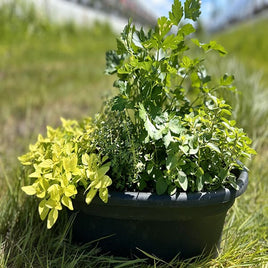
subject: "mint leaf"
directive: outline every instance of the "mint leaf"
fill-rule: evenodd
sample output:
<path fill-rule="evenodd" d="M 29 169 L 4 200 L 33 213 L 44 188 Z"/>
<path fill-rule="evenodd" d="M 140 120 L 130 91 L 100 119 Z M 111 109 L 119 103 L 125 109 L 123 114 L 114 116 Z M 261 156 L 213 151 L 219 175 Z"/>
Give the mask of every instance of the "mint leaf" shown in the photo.
<path fill-rule="evenodd" d="M 156 183 L 156 191 L 158 195 L 161 195 L 165 193 L 168 187 L 168 186 L 165 180 L 162 176 L 161 176 L 157 178 Z"/>
<path fill-rule="evenodd" d="M 221 154 L 221 152 L 219 148 L 218 149 L 218 145 L 217 147 L 216 145 L 212 143 L 209 143 L 205 146 L 216 152 L 220 154 Z"/>
<path fill-rule="evenodd" d="M 188 181 L 187 176 L 184 172 L 180 170 L 181 171 L 178 171 L 177 181 L 181 187 L 184 191 L 187 191 L 188 185 Z"/>
<path fill-rule="evenodd" d="M 167 149 L 169 145 L 171 142 L 174 142 L 174 140 L 169 130 L 168 132 L 164 137 L 164 144 Z"/>
<path fill-rule="evenodd" d="M 200 8 L 200 1 L 198 0 L 186 0 L 184 4 L 185 16 L 186 19 L 191 19 L 195 22 L 201 13 Z"/>
<path fill-rule="evenodd" d="M 182 128 L 181 123 L 179 119 L 180 118 L 174 118 L 170 120 L 169 123 L 169 128 L 173 133 L 177 134 L 181 134 L 183 130 L 183 126 Z"/>
<path fill-rule="evenodd" d="M 144 126 L 149 136 L 154 140 L 158 140 L 162 138 L 162 134 L 161 130 L 158 130 L 150 120 L 144 107 L 141 103 L 140 105 L 139 114 L 140 118 L 144 121 Z"/>

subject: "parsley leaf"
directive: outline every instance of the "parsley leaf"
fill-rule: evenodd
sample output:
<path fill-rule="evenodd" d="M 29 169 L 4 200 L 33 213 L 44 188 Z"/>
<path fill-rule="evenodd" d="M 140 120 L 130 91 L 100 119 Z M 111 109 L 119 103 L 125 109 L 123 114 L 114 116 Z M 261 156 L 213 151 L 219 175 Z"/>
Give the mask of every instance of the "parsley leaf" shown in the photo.
<path fill-rule="evenodd" d="M 178 1 L 180 0 L 175 0 L 173 5 L 172 6 L 172 12 L 169 12 L 169 18 L 171 22 L 175 25 L 178 25 L 181 20 L 181 19 L 183 15 L 183 8 L 180 2 Z"/>
<path fill-rule="evenodd" d="M 201 13 L 200 8 L 200 1 L 198 0 L 186 0 L 184 4 L 185 16 L 186 19 L 191 19 L 195 22 Z"/>

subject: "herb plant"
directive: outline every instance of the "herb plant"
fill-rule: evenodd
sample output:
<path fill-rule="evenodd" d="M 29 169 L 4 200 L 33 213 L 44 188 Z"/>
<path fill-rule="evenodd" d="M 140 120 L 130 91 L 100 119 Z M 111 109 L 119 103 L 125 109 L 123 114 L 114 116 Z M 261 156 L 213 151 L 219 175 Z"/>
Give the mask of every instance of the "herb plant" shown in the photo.
<path fill-rule="evenodd" d="M 80 124 L 75 121 L 62 120 L 63 126 L 56 129 L 48 128 L 46 137 L 39 136 L 36 145 L 30 145 L 30 152 L 18 159 L 31 170 L 29 185 L 22 188 L 25 193 L 40 198 L 39 213 L 43 221 L 47 216 L 47 227 L 51 228 L 56 221 L 62 205 L 73 210 L 72 200 L 76 195 L 79 187 L 85 191 L 87 204 L 91 202 L 97 192 L 104 202 L 108 202 L 108 189 L 123 191 L 147 191 L 172 195 L 182 191 L 204 191 L 215 190 L 224 186 L 238 189 L 234 170 L 243 167 L 242 161 L 256 152 L 249 146 L 251 141 L 243 131 L 236 126 L 236 122 L 231 119 L 231 107 L 219 96 L 222 89 L 235 90 L 232 84 L 234 76 L 225 74 L 217 81 L 208 74 L 205 67 L 206 54 L 214 51 L 222 56 L 226 54 L 225 49 L 214 41 L 203 43 L 196 39 L 190 39 L 195 30 L 192 24 L 182 22 L 183 17 L 189 21 L 196 21 L 200 13 L 200 3 L 196 0 L 186 0 L 183 7 L 179 0 L 175 0 L 168 17 L 160 17 L 155 28 L 148 31 L 137 29 L 130 20 L 117 41 L 117 50 L 106 52 L 107 64 L 106 73 L 118 75 L 114 85 L 118 90 L 118 94 L 107 102 L 102 112 L 93 119 L 86 119 Z M 194 46 L 201 50 L 201 56 L 197 58 L 191 56 L 190 49 Z"/>
<path fill-rule="evenodd" d="M 235 90 L 232 84 L 234 77 L 224 74 L 219 81 L 215 81 L 208 75 L 204 66 L 206 54 L 214 50 L 221 55 L 226 55 L 225 49 L 214 41 L 205 44 L 189 37 L 195 30 L 191 23 L 182 25 L 183 14 L 185 19 L 196 21 L 200 13 L 200 3 L 196 0 L 186 0 L 183 7 L 179 1 L 175 0 L 168 18 L 160 17 L 154 30 L 145 32 L 142 28 L 138 31 L 130 21 L 117 41 L 117 50 L 107 52 L 107 74 L 117 74 L 117 79 L 114 84 L 118 89 L 119 93 L 114 97 L 112 109 L 125 112 L 132 121 L 136 130 L 138 141 L 142 146 L 144 154 L 143 163 L 145 167 L 144 174 L 141 174 L 138 186 L 139 190 L 155 190 L 159 194 L 168 193 L 173 195 L 177 191 L 194 191 L 211 190 L 230 185 L 237 190 L 236 177 L 232 174 L 233 169 L 240 167 L 236 160 L 248 158 L 256 152 L 248 146 L 252 142 L 242 130 L 235 126 L 235 121 L 231 120 L 231 107 L 217 95 L 223 89 Z M 190 56 L 188 42 L 202 49 L 203 53 L 198 59 Z"/>
<path fill-rule="evenodd" d="M 86 145 L 90 143 L 90 134 L 93 130 L 90 119 L 85 120 L 84 124 L 80 125 L 75 121 L 62 119 L 62 126 L 56 129 L 49 127 L 47 129 L 47 137 L 43 138 L 40 134 L 37 142 L 29 147 L 30 151 L 26 154 L 18 158 L 23 165 L 31 167 L 31 172 L 28 177 L 33 180 L 33 184 L 21 188 L 27 195 L 35 195 L 42 200 L 39 204 L 38 209 L 40 217 L 43 221 L 47 216 L 47 229 L 51 228 L 55 223 L 58 217 L 58 211 L 62 209 L 62 205 L 73 211 L 72 198 L 76 196 L 78 186 L 85 190 L 86 196 L 85 200 L 88 205 L 98 192 L 100 197 L 104 202 L 108 202 L 108 191 L 107 187 L 113 182 L 106 174 L 110 167 L 110 163 L 107 162 L 107 158 L 93 152 L 91 147 Z"/>

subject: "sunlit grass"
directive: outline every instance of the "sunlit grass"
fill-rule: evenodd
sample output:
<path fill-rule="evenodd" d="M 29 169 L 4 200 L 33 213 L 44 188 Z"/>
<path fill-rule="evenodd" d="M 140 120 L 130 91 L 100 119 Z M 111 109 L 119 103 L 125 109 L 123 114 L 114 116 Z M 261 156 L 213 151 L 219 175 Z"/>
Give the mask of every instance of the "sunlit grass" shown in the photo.
<path fill-rule="evenodd" d="M 267 32 L 268 22 L 267 15 L 257 20 L 250 20 L 242 24 L 228 28 L 225 32 L 221 33 L 215 35 L 216 40 L 220 42 L 228 51 L 231 56 L 235 56 L 244 63 L 251 72 L 259 72 L 263 73 L 262 80 L 266 87 L 268 87 L 268 55 L 267 51 L 268 43 L 268 37 Z"/>
<path fill-rule="evenodd" d="M 85 116 L 92 115 L 101 108 L 102 99 L 112 87 L 112 80 L 104 75 L 105 63 L 105 51 L 114 47 L 115 43 L 113 34 L 107 25 L 97 25 L 91 29 L 81 28 L 77 29 L 74 25 L 70 24 L 60 26 L 52 25 L 43 19 L 37 18 L 33 10 L 27 10 L 23 16 L 17 17 L 17 12 L 11 8 L 0 9 L 0 115 L 1 133 L 0 154 L 4 162 L 8 159 L 10 164 L 14 164 L 14 156 L 25 150 L 26 144 L 33 140 L 39 132 L 44 132 L 47 124 L 54 126 L 60 123 L 59 118 L 63 117 L 80 119 Z"/>
<path fill-rule="evenodd" d="M 218 64 L 218 58 L 212 56 L 210 59 L 208 68 L 210 73 L 216 76 L 223 73 L 233 74 L 235 78 L 234 84 L 237 88 L 236 92 L 225 91 L 221 93 L 223 96 L 233 108 L 233 117 L 238 122 L 238 126 L 244 129 L 253 141 L 253 147 L 258 150 L 265 151 L 268 141 L 268 86 L 265 86 L 263 82 L 263 76 L 258 72 L 250 72 L 236 57 L 228 57 L 221 59 L 221 64 Z"/>

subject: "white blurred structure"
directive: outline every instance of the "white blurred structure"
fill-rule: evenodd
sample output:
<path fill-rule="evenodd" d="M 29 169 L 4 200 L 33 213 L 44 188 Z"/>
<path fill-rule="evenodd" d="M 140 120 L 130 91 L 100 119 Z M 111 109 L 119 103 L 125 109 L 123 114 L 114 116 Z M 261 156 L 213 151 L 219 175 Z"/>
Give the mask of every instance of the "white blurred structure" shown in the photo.
<path fill-rule="evenodd" d="M 140 25 L 150 25 L 154 24 L 156 20 L 153 15 L 148 12 L 140 3 L 142 3 L 137 0 L 66 0 L 19 0 L 27 5 L 33 5 L 41 16 L 48 17 L 49 20 L 56 22 L 72 22 L 78 25 L 87 25 L 89 26 L 95 23 L 96 21 L 109 24 L 112 29 L 116 32 L 121 32 L 124 27 L 127 23 L 129 17 L 132 17 L 135 22 Z M 17 1 L 15 0 L 0 0 L 0 5 L 6 3 L 12 3 L 16 5 Z"/>
<path fill-rule="evenodd" d="M 118 17 L 129 18 L 129 17 L 133 18 L 133 20 L 141 24 L 145 25 L 149 25 L 154 23 L 155 21 L 155 17 L 144 7 L 143 2 L 142 0 L 67 0 L 65 1 L 70 1 L 78 4 L 85 7 L 91 8 L 95 10 L 100 10 L 106 13 L 106 14 L 110 14 L 114 15 Z"/>

